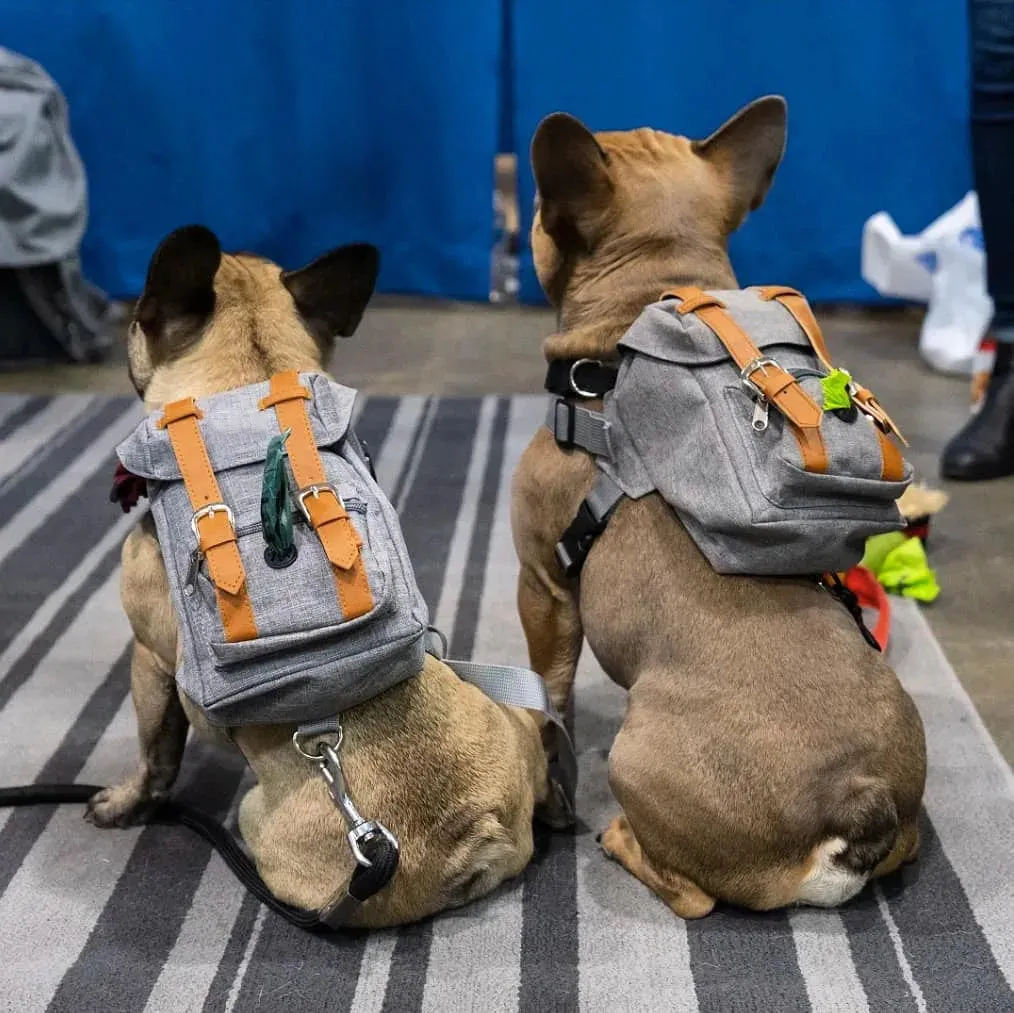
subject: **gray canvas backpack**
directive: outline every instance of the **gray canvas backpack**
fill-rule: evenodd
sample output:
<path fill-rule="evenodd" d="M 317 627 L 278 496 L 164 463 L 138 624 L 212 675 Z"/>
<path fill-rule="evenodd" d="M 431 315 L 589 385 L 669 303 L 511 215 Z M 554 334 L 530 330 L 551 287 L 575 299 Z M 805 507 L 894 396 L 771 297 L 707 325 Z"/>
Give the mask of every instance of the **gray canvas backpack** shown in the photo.
<path fill-rule="evenodd" d="M 582 360 L 551 367 L 547 388 L 561 395 L 550 403 L 547 424 L 562 447 L 577 446 L 595 454 L 601 475 L 556 550 L 566 573 L 576 576 L 595 538 L 623 497 L 638 498 L 656 490 L 672 507 L 717 573 L 768 576 L 837 574 L 860 562 L 867 537 L 904 526 L 897 502 L 913 474 L 894 442 L 899 431 L 868 390 L 833 367 L 817 322 L 804 298 L 792 288 L 773 287 L 730 291 L 676 290 L 645 309 L 619 343 L 619 365 Z M 582 407 L 574 401 L 605 397 L 601 413 Z"/>
<path fill-rule="evenodd" d="M 417 674 L 422 668 L 428 612 L 418 589 L 393 507 L 379 490 L 349 428 L 356 394 L 319 374 L 288 375 L 198 400 L 178 401 L 145 419 L 117 451 L 125 469 L 149 481 L 149 496 L 180 627 L 184 658 L 176 676 L 181 689 L 216 724 L 233 725 L 293 722 L 301 725 L 326 719 Z M 285 432 L 287 503 L 292 545 L 282 558 L 272 558 L 263 524 L 262 497 L 269 444 Z"/>
<path fill-rule="evenodd" d="M 428 609 L 419 591 L 394 508 L 375 481 L 370 464 L 351 427 L 356 392 L 320 374 L 289 371 L 264 382 L 202 398 L 176 401 L 145 419 L 117 451 L 125 472 L 145 479 L 183 644 L 177 684 L 213 723 L 230 726 L 281 723 L 298 725 L 293 744 L 305 757 L 316 762 L 349 828 L 349 837 L 360 871 L 371 869 L 362 842 L 398 847 L 386 828 L 360 817 L 348 793 L 340 765 L 341 714 L 421 672 L 425 652 L 442 657 L 442 637 L 428 626 Z M 558 728 L 559 755 L 549 768 L 553 795 L 543 814 L 553 822 L 572 823 L 576 767 L 572 745 L 538 675 L 526 669 L 447 660 L 457 675 L 501 703 L 543 712 Z M 349 899 L 341 896 L 323 920 L 337 925 L 348 912 Z"/>

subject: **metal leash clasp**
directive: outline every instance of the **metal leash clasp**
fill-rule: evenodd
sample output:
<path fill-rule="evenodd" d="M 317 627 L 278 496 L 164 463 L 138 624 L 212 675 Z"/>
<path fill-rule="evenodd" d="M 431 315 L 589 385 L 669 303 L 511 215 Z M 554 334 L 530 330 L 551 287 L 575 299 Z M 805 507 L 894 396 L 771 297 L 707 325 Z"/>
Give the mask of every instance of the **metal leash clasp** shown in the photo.
<path fill-rule="evenodd" d="M 349 792 L 339 754 L 343 736 L 340 724 L 337 741 L 333 746 L 325 741 L 319 745 L 320 753 L 312 754 L 303 749 L 298 731 L 293 737 L 293 744 L 300 754 L 317 763 L 329 794 L 342 816 L 347 828 L 347 839 L 357 864 L 369 868 L 373 863 L 362 851 L 362 844 L 375 836 L 383 836 L 397 852 L 399 846 L 397 840 L 381 822 L 364 818 L 356 806 Z"/>

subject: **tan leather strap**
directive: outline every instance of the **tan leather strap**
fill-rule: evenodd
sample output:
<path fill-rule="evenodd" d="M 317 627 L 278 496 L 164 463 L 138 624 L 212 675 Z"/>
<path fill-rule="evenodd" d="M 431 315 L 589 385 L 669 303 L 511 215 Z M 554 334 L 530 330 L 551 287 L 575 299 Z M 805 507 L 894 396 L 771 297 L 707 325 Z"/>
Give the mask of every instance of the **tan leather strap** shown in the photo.
<path fill-rule="evenodd" d="M 336 490 L 329 484 L 314 438 L 306 405 L 312 394 L 299 381 L 298 372 L 293 370 L 274 375 L 270 381 L 269 394 L 258 403 L 261 411 L 274 407 L 281 432 L 291 431 L 285 447 L 299 492 L 300 505 L 317 535 L 332 566 L 342 612 L 346 619 L 356 618 L 372 610 L 374 602 L 361 552 L 361 540 Z"/>
<path fill-rule="evenodd" d="M 883 480 L 895 482 L 903 481 L 905 472 L 905 464 L 904 459 L 900 451 L 893 441 L 879 427 L 875 429 L 879 442 L 882 458 L 882 469 L 881 476 Z"/>
<path fill-rule="evenodd" d="M 721 301 L 697 288 L 680 288 L 664 294 L 662 298 L 675 297 L 681 301 L 676 311 L 682 315 L 693 313 L 715 333 L 745 376 L 764 398 L 778 409 L 789 424 L 797 441 L 805 470 L 815 473 L 826 473 L 828 466 L 827 455 L 820 429 L 824 411 L 805 392 L 794 376 L 775 363 L 763 362 L 764 355 L 726 311 Z"/>
<path fill-rule="evenodd" d="M 889 434 L 894 433 L 904 446 L 909 447 L 908 442 L 892 419 L 881 406 L 872 392 L 857 384 L 853 384 L 852 396 L 857 405 L 865 414 L 869 416 L 880 431 Z"/>
<path fill-rule="evenodd" d="M 239 550 L 232 516 L 224 502 L 198 424 L 203 415 L 193 399 L 187 398 L 167 404 L 157 426 L 167 430 L 195 516 L 193 524 L 201 551 L 206 559 L 215 591 L 226 640 L 232 642 L 255 639 L 258 634 L 252 606 L 246 584 L 246 576 Z"/>
<path fill-rule="evenodd" d="M 797 290 L 782 286 L 766 286 L 758 290 L 762 299 L 769 301 L 777 301 L 791 314 L 808 339 L 816 355 L 824 367 L 830 372 L 833 368 L 828 349 L 823 334 L 808 302 Z"/>
<path fill-rule="evenodd" d="M 803 296 L 791 287 L 769 286 L 758 289 L 762 299 L 778 301 L 786 308 L 806 335 L 816 355 L 826 369 L 833 370 L 825 340 L 810 306 Z M 900 481 L 904 475 L 904 462 L 900 453 L 891 441 L 885 438 L 884 433 L 893 433 L 907 446 L 907 442 L 895 424 L 868 390 L 857 386 L 855 397 L 859 407 L 873 420 L 877 427 L 883 462 L 883 479 L 893 481 Z"/>

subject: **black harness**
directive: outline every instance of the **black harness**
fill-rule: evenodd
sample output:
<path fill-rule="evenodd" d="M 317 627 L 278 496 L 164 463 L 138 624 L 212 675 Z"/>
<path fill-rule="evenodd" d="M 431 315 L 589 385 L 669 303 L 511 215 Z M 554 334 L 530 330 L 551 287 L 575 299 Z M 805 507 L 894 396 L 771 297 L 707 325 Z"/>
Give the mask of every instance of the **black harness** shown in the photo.
<path fill-rule="evenodd" d="M 580 402 L 596 401 L 615 388 L 619 368 L 617 363 L 584 358 L 555 360 L 548 365 L 544 389 L 557 397 L 552 411 L 554 439 L 562 449 L 572 449 L 579 444 L 574 440 Z M 577 579 L 596 540 L 606 528 L 619 500 L 600 502 L 595 499 L 594 491 L 582 501 L 573 520 L 562 535 L 556 547 L 557 559 L 567 578 Z M 881 647 L 867 626 L 857 596 L 836 574 L 826 574 L 810 578 L 847 609 L 868 644 L 880 652 Z"/>

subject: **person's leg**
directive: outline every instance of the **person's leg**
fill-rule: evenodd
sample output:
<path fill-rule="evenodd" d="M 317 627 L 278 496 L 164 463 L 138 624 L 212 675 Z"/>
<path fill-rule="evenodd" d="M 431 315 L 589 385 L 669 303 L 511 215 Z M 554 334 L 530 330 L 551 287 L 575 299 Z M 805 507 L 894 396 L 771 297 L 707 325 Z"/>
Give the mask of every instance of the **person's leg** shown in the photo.
<path fill-rule="evenodd" d="M 996 357 L 986 395 L 978 412 L 944 450 L 941 471 L 945 478 L 971 480 L 994 478 L 1014 474 L 1014 0 L 969 0 L 971 59 L 971 135 L 973 168 L 980 209 L 987 264 L 987 287 L 995 306 L 992 333 L 997 342 Z"/>

